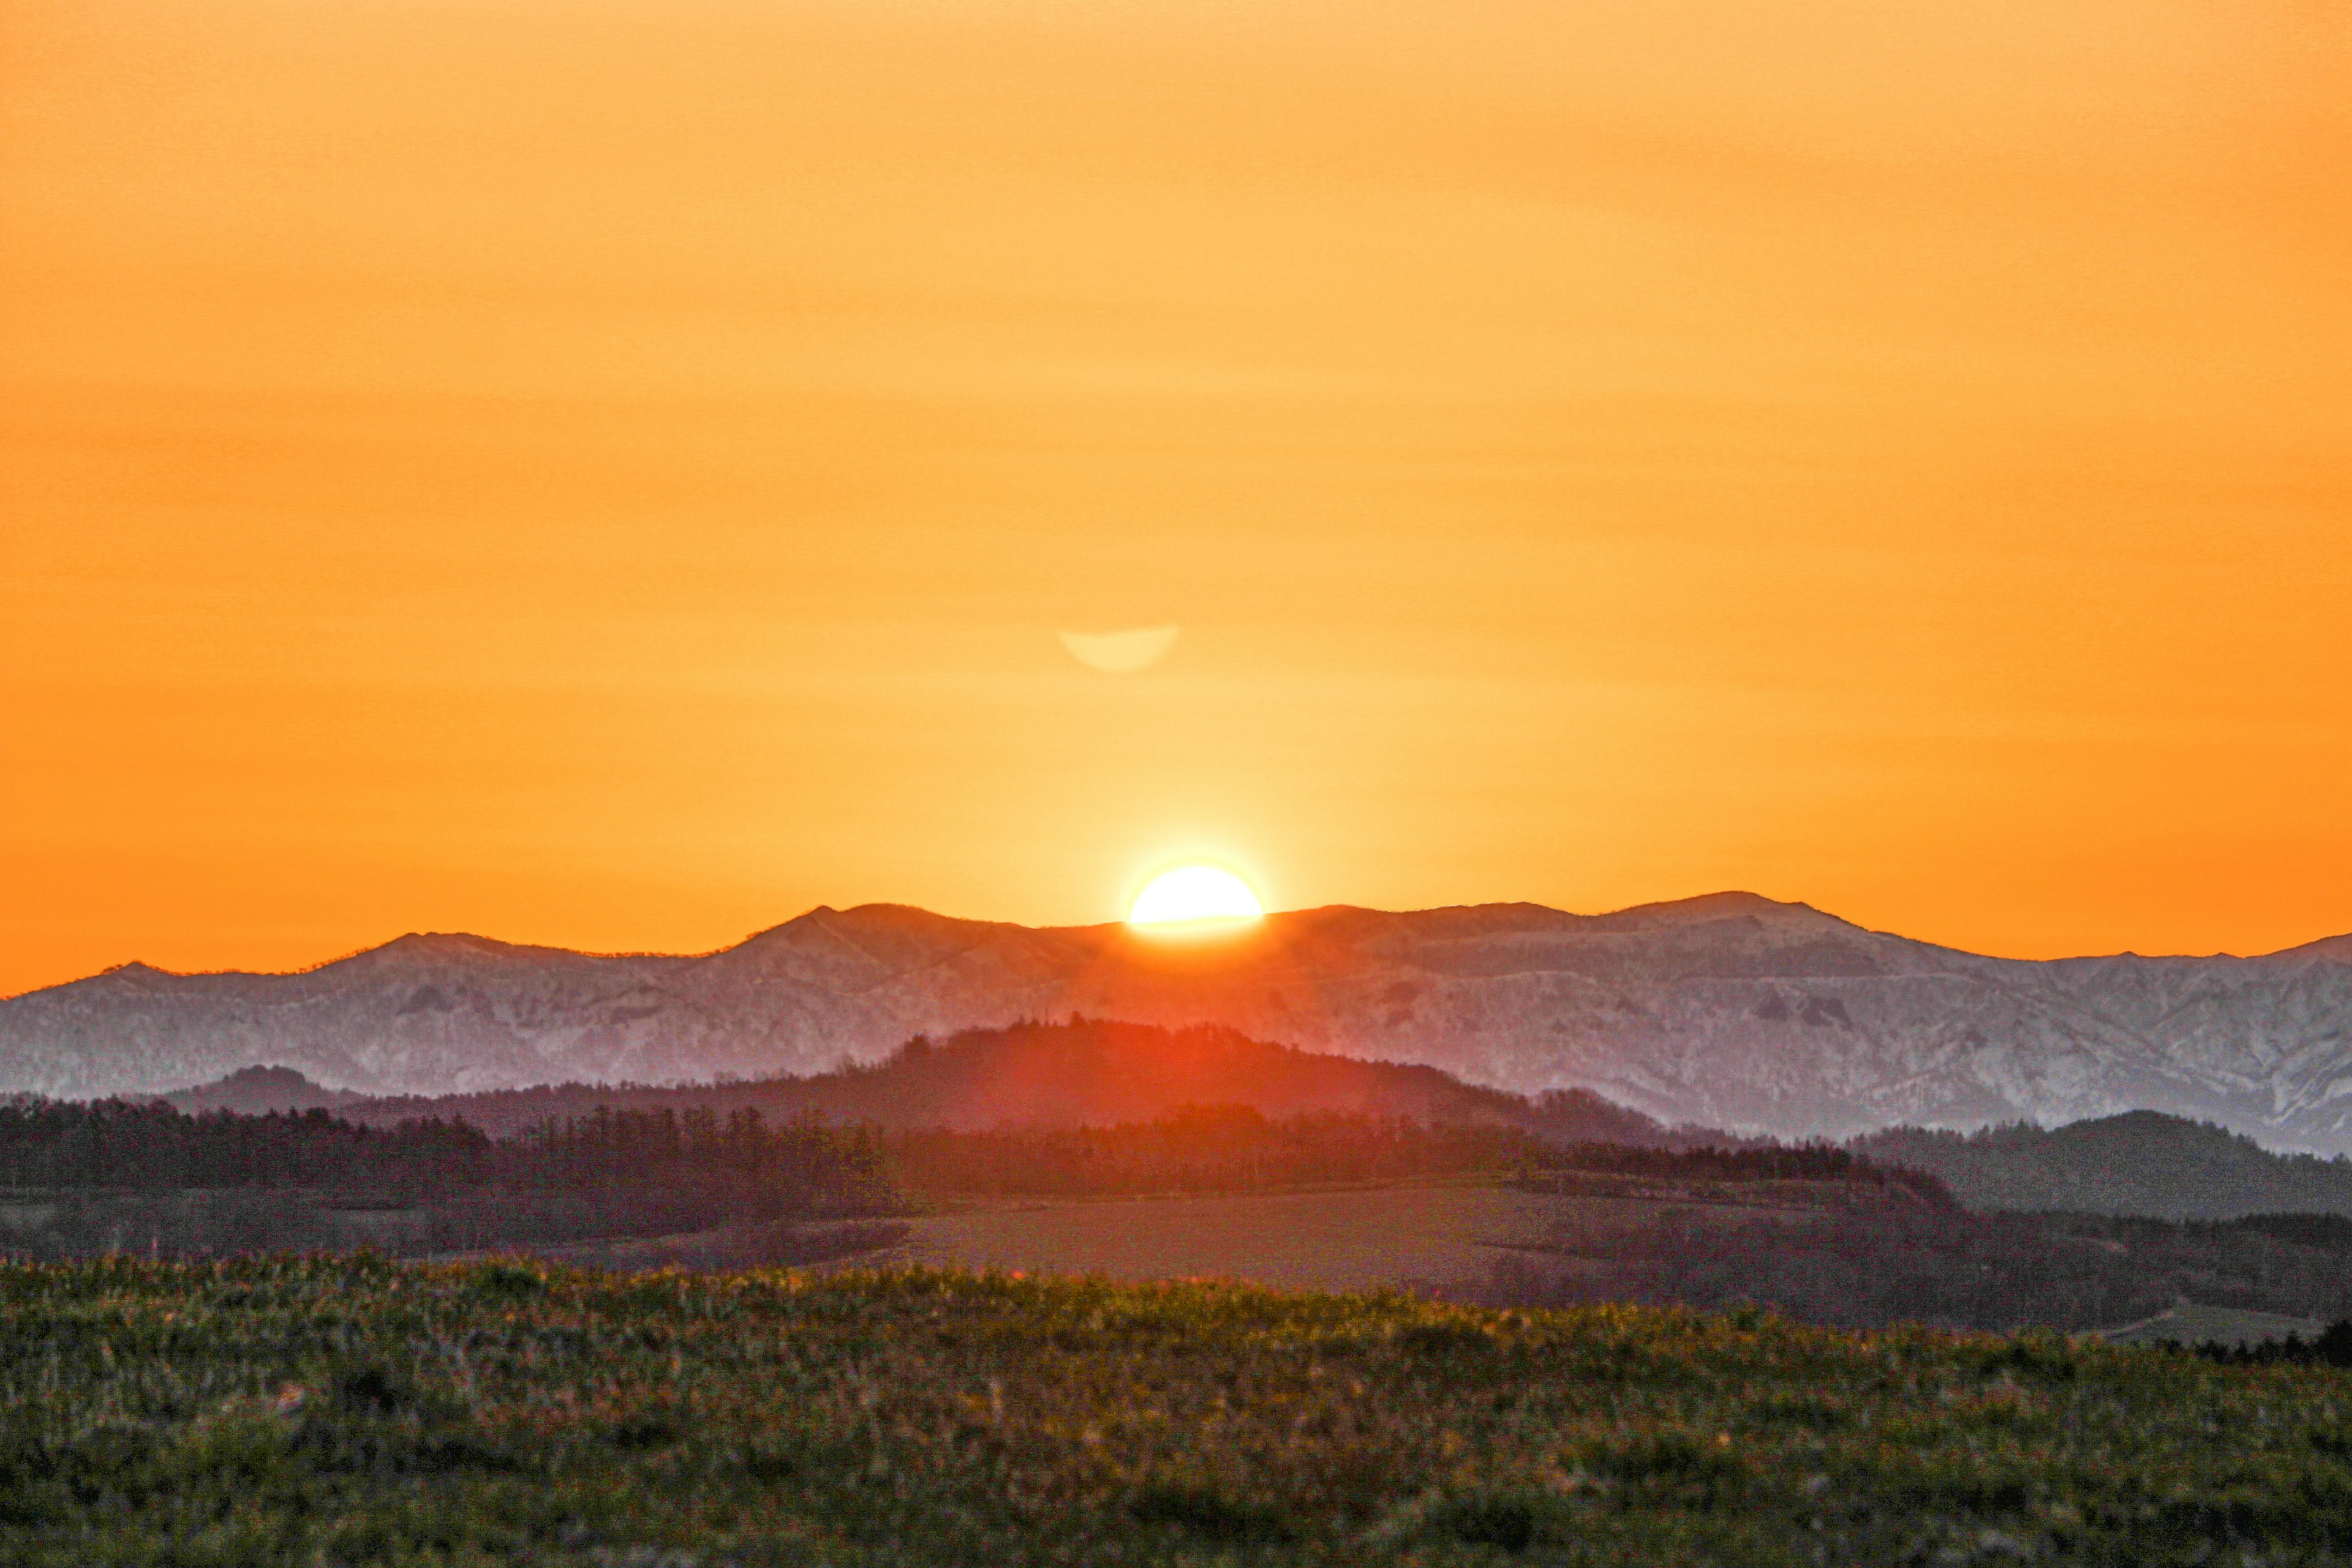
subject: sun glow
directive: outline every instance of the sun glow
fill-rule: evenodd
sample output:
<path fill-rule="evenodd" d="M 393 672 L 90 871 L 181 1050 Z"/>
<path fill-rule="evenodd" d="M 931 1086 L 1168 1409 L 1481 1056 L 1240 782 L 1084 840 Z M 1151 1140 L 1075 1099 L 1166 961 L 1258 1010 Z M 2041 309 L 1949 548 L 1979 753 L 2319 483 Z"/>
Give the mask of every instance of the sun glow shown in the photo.
<path fill-rule="evenodd" d="M 1233 873 L 1211 867 L 1188 866 L 1167 871 L 1150 881 L 1134 900 L 1128 916 L 1129 925 L 1140 927 L 1259 919 L 1265 913 L 1259 900 L 1247 884 Z"/>

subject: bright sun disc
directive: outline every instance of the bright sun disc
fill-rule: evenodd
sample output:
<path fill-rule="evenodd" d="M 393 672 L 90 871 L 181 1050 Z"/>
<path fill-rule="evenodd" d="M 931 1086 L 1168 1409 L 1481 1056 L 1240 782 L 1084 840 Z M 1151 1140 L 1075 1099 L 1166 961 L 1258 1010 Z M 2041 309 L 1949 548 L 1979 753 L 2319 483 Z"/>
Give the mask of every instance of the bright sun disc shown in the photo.
<path fill-rule="evenodd" d="M 1142 926 L 1196 921 L 1257 919 L 1265 913 L 1258 899 L 1245 882 L 1230 872 L 1209 867 L 1185 867 L 1166 872 L 1152 880 L 1136 898 L 1127 918 L 1130 925 Z"/>

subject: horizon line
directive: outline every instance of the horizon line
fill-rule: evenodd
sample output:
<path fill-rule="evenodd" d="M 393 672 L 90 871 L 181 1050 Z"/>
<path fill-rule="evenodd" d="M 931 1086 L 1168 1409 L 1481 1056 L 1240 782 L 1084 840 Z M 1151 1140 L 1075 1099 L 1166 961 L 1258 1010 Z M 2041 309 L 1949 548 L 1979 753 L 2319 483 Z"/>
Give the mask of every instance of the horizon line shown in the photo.
<path fill-rule="evenodd" d="M 732 942 L 695 952 L 645 949 L 596 950 L 509 940 L 468 931 L 408 931 L 290 969 L 267 970 L 235 968 L 173 970 L 133 958 L 79 975 L 0 995 L 0 1004 L 141 968 L 174 979 L 238 976 L 279 979 L 301 977 L 382 951 L 410 939 L 455 938 L 509 949 L 603 961 L 656 959 L 691 962 L 721 956 L 770 933 L 823 914 L 850 914 L 867 910 L 905 910 L 961 924 L 1011 927 L 1031 931 L 1090 931 L 1128 925 L 1123 919 L 1062 924 L 1029 925 L 1023 921 L 948 914 L 916 904 L 881 899 L 841 908 L 822 902 L 776 923 L 753 930 Z M 2000 963 L 2054 963 L 2127 959 L 2153 962 L 2262 962 L 2352 937 L 2352 930 L 2325 932 L 2304 942 L 2256 954 L 2230 952 L 2143 953 L 2132 949 L 2030 958 L 1984 952 L 1859 924 L 1802 900 L 1776 899 L 1744 889 L 1727 889 L 1675 899 L 1656 900 L 1590 913 L 1562 909 L 1530 900 L 1500 900 L 1388 910 L 1367 905 L 1331 903 L 1266 911 L 1257 919 L 1266 921 L 1339 910 L 1406 917 L 1457 910 L 1525 907 L 1584 921 L 1725 900 L 1742 900 L 1817 914 L 1867 934 Z"/>

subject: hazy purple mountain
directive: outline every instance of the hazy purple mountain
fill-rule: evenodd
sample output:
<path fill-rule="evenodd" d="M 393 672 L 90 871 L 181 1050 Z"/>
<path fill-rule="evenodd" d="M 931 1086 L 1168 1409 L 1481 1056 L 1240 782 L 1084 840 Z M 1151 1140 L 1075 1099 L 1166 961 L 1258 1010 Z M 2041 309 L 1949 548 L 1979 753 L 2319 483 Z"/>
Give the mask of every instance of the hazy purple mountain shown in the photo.
<path fill-rule="evenodd" d="M 363 1101 L 365 1098 L 351 1091 L 321 1087 L 294 1069 L 278 1065 L 244 1068 L 215 1081 L 163 1096 L 173 1108 L 191 1115 L 224 1110 L 242 1115 L 342 1109 Z"/>
<path fill-rule="evenodd" d="M 817 910 L 712 955 L 600 957 L 463 936 L 411 936 L 304 973 L 173 975 L 138 964 L 0 1003 L 0 1088 L 71 1096 L 178 1089 L 248 1066 L 280 1063 L 327 1085 L 371 1093 L 437 1093 L 569 1080 L 668 1082 L 807 1071 L 878 1057 L 910 1035 L 1078 1013 L 1146 1022 L 1224 1021 L 1260 1037 L 1355 1056 L 1424 1063 L 1515 1091 L 1585 1086 L 1662 1119 L 1795 1135 L 2025 1119 L 2056 1122 L 2142 1108 L 2207 1119 L 2285 1145 L 2352 1151 L 2352 937 L 2258 958 L 2092 958 L 2041 963 L 1985 958 L 1862 929 L 1803 906 L 1730 893 L 1587 917 L 1518 903 L 1395 913 L 1341 907 L 1276 915 L 1253 937 L 1184 946 L 1139 938 L 1120 925 L 1044 929 L 954 920 L 897 905 Z"/>

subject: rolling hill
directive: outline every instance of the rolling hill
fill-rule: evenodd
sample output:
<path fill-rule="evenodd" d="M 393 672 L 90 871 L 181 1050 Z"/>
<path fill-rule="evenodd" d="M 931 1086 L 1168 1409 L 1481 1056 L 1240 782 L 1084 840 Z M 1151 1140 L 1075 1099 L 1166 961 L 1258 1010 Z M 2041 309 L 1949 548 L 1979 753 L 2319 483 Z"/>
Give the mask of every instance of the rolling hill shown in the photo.
<path fill-rule="evenodd" d="M 2216 1220 L 2266 1214 L 2303 1217 L 2336 1247 L 2352 1240 L 2352 1230 L 2311 1220 L 2312 1215 L 2352 1216 L 2352 1161 L 2274 1152 L 2221 1128 L 2146 1111 L 2135 1111 L 2051 1128 L 2015 1124 L 1963 1134 L 1901 1127 L 1857 1140 L 1852 1147 L 1868 1160 L 1928 1172 L 1970 1208 L 2140 1215 L 2176 1219 Z"/>
<path fill-rule="evenodd" d="M 1188 1107 L 1238 1105 L 1273 1118 L 1330 1111 L 1407 1118 L 1427 1123 L 1496 1123 L 1516 1127 L 1558 1142 L 1597 1142 L 1647 1144 L 1669 1142 L 1655 1121 L 1584 1090 L 1551 1091 L 1531 1099 L 1465 1083 L 1438 1069 L 1301 1051 L 1209 1025 L 1177 1029 L 1103 1020 L 1074 1020 L 962 1032 L 940 1042 L 919 1037 L 880 1063 L 804 1076 L 669 1087 L 567 1084 L 432 1098 L 399 1097 L 346 1102 L 336 1112 L 345 1119 L 385 1127 L 422 1119 L 461 1120 L 499 1137 L 598 1110 L 756 1110 L 772 1125 L 811 1115 L 836 1124 L 976 1131 L 1003 1127 L 1100 1127 L 1143 1122 Z"/>
<path fill-rule="evenodd" d="M 1787 1136 L 1846 1136 L 1894 1126 L 2069 1121 L 2144 1108 L 2217 1123 L 2273 1143 L 2333 1152 L 2352 1147 L 2352 936 L 2263 957 L 1996 960 L 1866 930 L 1806 906 L 1731 892 L 1590 917 L 1517 903 L 1393 913 L 1343 906 L 1281 914 L 1232 941 L 1168 944 L 1113 925 L 1043 929 L 953 919 L 897 905 L 818 910 L 706 956 L 593 955 L 458 935 L 412 935 L 302 973 L 176 975 L 139 964 L 0 1002 L 0 1089 L 71 1096 L 173 1090 L 254 1065 L 288 1065 L 327 1085 L 380 1096 L 490 1090 L 570 1080 L 664 1083 L 808 1072 L 879 1058 L 909 1037 L 1076 1014 L 1174 1025 L 1209 1020 L 1316 1051 L 1436 1066 L 1467 1079 L 1521 1092 L 1584 1087 L 1659 1120 Z"/>

